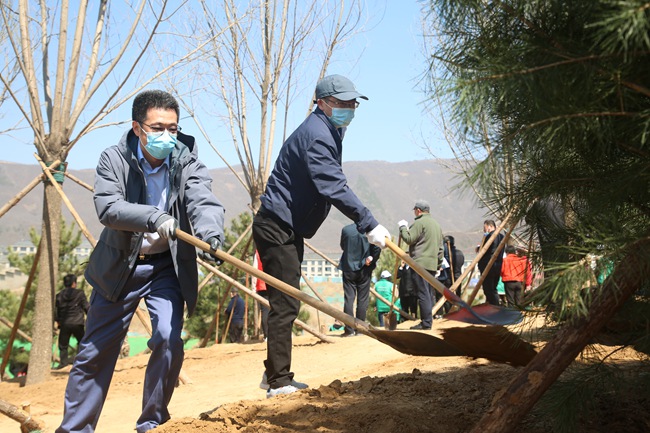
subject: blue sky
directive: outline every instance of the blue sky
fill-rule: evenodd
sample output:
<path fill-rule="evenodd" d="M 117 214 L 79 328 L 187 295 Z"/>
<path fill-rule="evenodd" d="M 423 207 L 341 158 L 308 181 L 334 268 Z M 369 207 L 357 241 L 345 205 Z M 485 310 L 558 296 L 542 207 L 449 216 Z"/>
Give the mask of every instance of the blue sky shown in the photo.
<path fill-rule="evenodd" d="M 369 10 L 372 15 L 366 31 L 356 35 L 354 40 L 345 48 L 345 61 L 333 62 L 327 74 L 336 73 L 348 76 L 356 85 L 359 91 L 369 97 L 369 101 L 362 101 L 344 140 L 343 161 L 367 161 L 378 160 L 396 162 L 426 159 L 433 157 L 426 146 L 438 157 L 451 157 L 450 152 L 445 142 L 441 140 L 431 117 L 425 113 L 422 104 L 425 97 L 418 82 L 427 67 L 427 61 L 422 52 L 421 29 L 420 24 L 422 3 L 416 0 L 402 1 L 388 0 L 384 2 L 369 2 L 368 8 L 384 3 L 386 7 Z M 95 167 L 101 151 L 106 147 L 116 142 L 127 127 L 121 125 L 94 132 L 81 139 L 72 150 L 68 158 L 69 167 L 75 169 L 91 169 Z M 5 137 L 5 152 L 0 156 L 0 160 L 30 164 L 35 164 L 34 154 L 35 150 L 30 138 L 20 141 Z M 209 168 L 223 167 L 224 163 L 209 146 L 200 144 L 200 157 Z M 224 144 L 226 157 L 231 164 L 237 164 L 231 144 Z M 117 115 L 122 119 L 130 119 L 130 103 L 119 109 Z M 201 144 L 200 135 L 193 125 L 183 123 L 185 132 L 198 138 Z M 276 155 L 280 147 L 280 143 L 275 143 L 274 150 Z M 298 110 L 304 113 L 304 104 L 300 103 Z M 297 123 L 289 127 L 290 131 L 299 125 L 300 118 Z"/>

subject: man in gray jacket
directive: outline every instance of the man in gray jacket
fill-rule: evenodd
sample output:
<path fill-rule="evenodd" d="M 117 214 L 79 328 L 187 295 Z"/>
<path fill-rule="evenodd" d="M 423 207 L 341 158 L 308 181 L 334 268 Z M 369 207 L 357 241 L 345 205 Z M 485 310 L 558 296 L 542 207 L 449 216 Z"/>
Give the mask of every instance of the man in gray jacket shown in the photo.
<path fill-rule="evenodd" d="M 55 433 L 95 431 L 123 340 L 126 336 L 132 318 L 141 300 L 145 301 L 152 320 L 152 336 L 148 343 L 151 353 L 145 374 L 142 413 L 136 423 L 136 432 L 141 433 L 155 428 L 170 418 L 168 406 L 181 369 L 184 354 L 181 336 L 185 303 L 190 315 L 196 306 L 198 281 L 195 247 L 176 241 L 175 231 L 179 228 L 205 240 L 213 250 L 218 249 L 223 239 L 224 208 L 212 193 L 208 169 L 198 160 L 195 139 L 180 132 L 178 103 L 171 94 L 157 90 L 142 92 L 135 97 L 132 109 L 132 127 L 115 146 L 110 147 L 102 153 L 96 171 L 94 201 L 99 219 L 105 227 L 89 260 L 85 276 L 93 288 L 84 337 L 70 373 L 65 395 L 65 409 L 62 423 Z M 216 261 L 213 255 L 203 255 L 204 259 Z"/>

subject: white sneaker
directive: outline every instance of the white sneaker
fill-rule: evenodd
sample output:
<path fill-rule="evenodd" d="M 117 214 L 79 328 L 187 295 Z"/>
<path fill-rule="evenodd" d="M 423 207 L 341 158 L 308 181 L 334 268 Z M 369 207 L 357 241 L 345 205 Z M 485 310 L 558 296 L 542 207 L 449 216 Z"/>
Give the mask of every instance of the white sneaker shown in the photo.
<path fill-rule="evenodd" d="M 267 376 L 265 372 L 263 374 L 262 380 L 259 385 L 260 388 L 264 390 L 268 390 L 270 387 L 267 381 Z M 308 388 L 308 385 L 304 383 L 298 382 L 292 379 L 290 383 L 290 385 L 298 389 L 304 389 Z"/>
<path fill-rule="evenodd" d="M 298 388 L 292 385 L 287 385 L 282 387 L 274 389 L 269 388 L 266 393 L 266 398 L 271 398 L 280 395 L 285 395 L 293 393 L 299 390 L 298 389 Z"/>

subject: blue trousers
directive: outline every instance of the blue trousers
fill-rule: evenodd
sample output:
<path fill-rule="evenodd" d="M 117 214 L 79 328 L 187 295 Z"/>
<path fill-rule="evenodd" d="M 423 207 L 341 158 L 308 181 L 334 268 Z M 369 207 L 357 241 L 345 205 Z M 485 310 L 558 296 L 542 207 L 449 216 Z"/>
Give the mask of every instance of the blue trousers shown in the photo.
<path fill-rule="evenodd" d="M 86 433 L 94 432 L 108 391 L 123 340 L 127 334 L 129 325 L 141 299 L 145 301 L 152 321 L 152 336 L 148 343 L 151 353 L 145 373 L 142 407 L 142 413 L 136 423 L 136 432 L 142 433 L 152 429 L 170 419 L 168 408 L 182 365 L 184 353 L 181 336 L 184 304 L 171 256 L 144 262 L 138 262 L 117 301 L 111 303 L 94 290 L 91 296 L 89 311 L 87 317 L 86 330 L 69 376 L 65 394 L 65 404 L 63 421 L 55 433 L 81 432 Z"/>

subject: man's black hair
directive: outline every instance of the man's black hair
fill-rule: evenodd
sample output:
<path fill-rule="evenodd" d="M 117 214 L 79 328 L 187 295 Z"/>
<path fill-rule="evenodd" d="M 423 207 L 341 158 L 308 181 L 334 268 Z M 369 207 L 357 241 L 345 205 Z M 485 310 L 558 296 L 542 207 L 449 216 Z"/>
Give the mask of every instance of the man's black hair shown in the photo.
<path fill-rule="evenodd" d="M 446 236 L 445 237 L 445 241 L 450 243 L 450 247 L 454 247 L 455 245 L 455 239 L 452 235 L 448 235 Z"/>
<path fill-rule="evenodd" d="M 180 119 L 180 111 L 178 102 L 170 93 L 160 90 L 148 90 L 140 93 L 134 98 L 132 109 L 132 120 L 142 124 L 147 118 L 147 113 L 149 109 L 156 108 L 166 110 L 174 110 L 177 115 L 177 119 Z"/>
<path fill-rule="evenodd" d="M 64 287 L 71 287 L 77 280 L 77 276 L 73 274 L 68 274 L 64 276 L 63 281 Z"/>
<path fill-rule="evenodd" d="M 496 224 L 494 220 L 489 219 L 484 221 L 484 224 L 489 226 L 494 227 L 496 228 Z"/>

